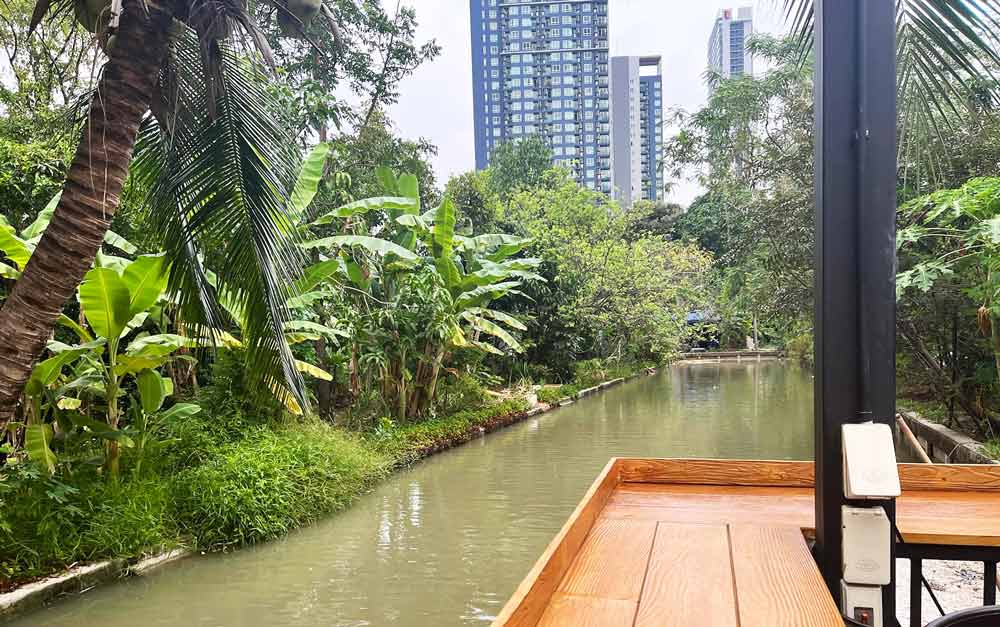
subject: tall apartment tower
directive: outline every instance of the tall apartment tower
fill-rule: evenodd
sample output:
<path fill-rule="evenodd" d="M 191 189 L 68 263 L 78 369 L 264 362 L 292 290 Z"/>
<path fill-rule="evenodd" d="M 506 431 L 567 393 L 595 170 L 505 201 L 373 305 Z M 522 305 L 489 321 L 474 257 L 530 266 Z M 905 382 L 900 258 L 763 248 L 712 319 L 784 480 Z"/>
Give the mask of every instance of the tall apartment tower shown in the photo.
<path fill-rule="evenodd" d="M 719 11 L 709 42 L 708 53 L 709 68 L 720 74 L 725 79 L 736 77 L 745 74 L 753 74 L 753 60 L 746 48 L 746 41 L 753 32 L 753 8 L 745 7 L 737 10 L 725 9 Z"/>
<path fill-rule="evenodd" d="M 622 56 L 612 58 L 611 74 L 612 88 L 612 131 L 613 145 L 612 164 L 614 197 L 627 207 L 641 199 L 655 201 L 662 198 L 661 165 L 662 141 L 662 62 L 659 56 L 640 57 Z"/>
<path fill-rule="evenodd" d="M 555 163 L 569 168 L 578 182 L 596 190 L 612 192 L 609 69 L 608 0 L 564 0 L 557 2 L 530 0 L 470 0 L 476 165 L 478 170 L 489 166 L 491 152 L 501 143 L 534 135 L 541 136 L 552 149 Z"/>

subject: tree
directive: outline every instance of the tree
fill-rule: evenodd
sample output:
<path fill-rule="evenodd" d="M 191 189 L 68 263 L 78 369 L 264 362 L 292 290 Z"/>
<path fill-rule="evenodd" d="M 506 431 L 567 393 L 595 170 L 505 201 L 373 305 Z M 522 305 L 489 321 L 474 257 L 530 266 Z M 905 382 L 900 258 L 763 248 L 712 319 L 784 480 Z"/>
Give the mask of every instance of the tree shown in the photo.
<path fill-rule="evenodd" d="M 793 325 L 810 316 L 812 300 L 813 202 L 813 107 L 811 70 L 799 63 L 796 42 L 760 36 L 750 42 L 755 54 L 773 65 L 764 76 L 745 76 L 720 82 L 706 106 L 691 115 L 679 114 L 680 132 L 666 143 L 666 153 L 675 177 L 692 171 L 707 190 L 677 222 L 674 234 L 683 239 L 693 239 L 716 254 L 718 265 L 723 275 L 739 268 L 739 276 L 752 277 L 758 297 L 742 301 L 755 303 L 756 311 L 744 313 L 778 327 Z"/>
<path fill-rule="evenodd" d="M 553 153 L 544 140 L 537 136 L 531 136 L 524 139 L 502 143 L 494 149 L 490 161 L 490 180 L 494 193 L 506 202 L 519 191 L 535 187 L 543 180 L 543 176 L 552 166 Z"/>
<path fill-rule="evenodd" d="M 900 209 L 900 220 L 905 226 L 899 233 L 898 244 L 903 265 L 897 280 L 897 292 L 900 301 L 934 291 L 947 290 L 967 297 L 973 306 L 965 308 L 965 325 L 977 328 L 988 345 L 992 356 L 991 381 L 985 387 L 994 391 L 1000 390 L 1000 178 L 977 178 L 957 189 L 940 191 L 904 204 Z M 945 388 L 950 385 L 941 361 L 933 357 L 909 316 L 901 316 L 900 331 L 921 363 L 935 375 L 937 388 Z M 959 401 L 969 414 L 980 419 L 985 432 L 1000 429 L 1000 419 L 954 389 Z"/>
<path fill-rule="evenodd" d="M 456 233 L 456 210 L 448 197 L 435 208 L 423 212 L 416 176 L 409 174 L 398 176 L 383 167 L 378 176 L 385 184 L 384 195 L 350 203 L 319 217 L 311 227 L 337 223 L 346 234 L 308 240 L 303 246 L 323 252 L 325 258 L 306 274 L 324 277 L 340 285 L 336 292 L 347 306 L 339 308 L 340 317 L 351 329 L 351 340 L 341 361 L 350 361 L 353 390 L 377 388 L 385 410 L 402 420 L 423 416 L 436 398 L 439 380 L 453 353 L 463 350 L 503 355 L 503 348 L 521 353 L 522 348 L 512 333 L 526 328 L 514 317 L 491 308 L 491 303 L 540 278 L 534 271 L 539 260 L 515 257 L 530 242 L 522 238 L 502 234 L 460 235 Z M 356 219 L 370 213 L 368 221 Z M 378 225 L 369 229 L 367 221 Z"/>
<path fill-rule="evenodd" d="M 331 170 L 347 176 L 348 184 L 340 190 L 353 199 L 374 197 L 383 193 L 382 183 L 375 174 L 381 166 L 391 170 L 411 173 L 417 177 L 422 195 L 421 202 L 427 206 L 435 205 L 438 199 L 434 171 L 430 161 L 437 153 L 437 148 L 425 139 L 411 140 L 403 139 L 395 135 L 390 121 L 380 112 L 376 112 L 365 126 L 361 127 L 355 135 L 344 135 L 331 142 L 332 152 L 330 163 Z"/>
<path fill-rule="evenodd" d="M 290 133 L 268 109 L 262 82 L 230 50 L 226 40 L 243 32 L 268 59 L 272 55 L 258 28 L 242 4 L 204 3 L 194 0 L 124 0 L 121 16 L 89 15 L 90 5 L 80 1 L 75 16 L 94 33 L 108 56 L 89 107 L 80 140 L 52 220 L 0 314 L 0 428 L 4 427 L 65 303 L 92 264 L 117 209 L 140 126 L 151 106 L 156 123 L 148 128 L 161 139 L 159 167 L 160 208 L 167 210 L 163 225 L 171 227 L 174 250 L 188 253 L 174 260 L 171 282 L 194 289 L 195 298 L 209 301 L 211 293 L 196 271 L 199 250 L 190 245 L 195 228 L 210 239 L 243 224 L 235 243 L 245 244 L 223 268 L 238 298 L 265 312 L 258 330 L 271 339 L 250 345 L 252 353 L 280 355 L 288 380 L 298 381 L 289 349 L 272 351 L 275 332 L 280 334 L 283 314 L 280 293 L 295 270 L 279 206 L 294 180 L 296 155 Z M 39 0 L 30 26 L 37 26 L 51 10 L 57 19 L 68 14 L 49 0 Z M 277 12 L 287 16 L 291 11 L 282 1 L 273 1 Z M 221 169 L 228 169 L 228 179 L 214 179 Z M 322 12 L 335 22 L 329 7 Z M 309 26 L 296 17 L 297 27 Z"/>
<path fill-rule="evenodd" d="M 0 20 L 0 54 L 5 62 L 4 80 L 0 82 L 0 181 L 0 210 L 9 223 L 19 230 L 24 228 L 59 189 L 75 148 L 72 136 L 78 131 L 76 104 L 81 95 L 92 86 L 94 80 L 88 69 L 96 60 L 97 50 L 74 24 L 48 23 L 39 26 L 40 37 L 27 37 L 33 4 L 27 0 L 4 0 Z"/>
<path fill-rule="evenodd" d="M 459 215 L 459 228 L 471 227 L 472 230 L 478 232 L 496 230 L 501 226 L 503 210 L 499 198 L 493 190 L 490 170 L 468 172 L 454 177 L 446 184 L 445 195 L 453 200 Z"/>
<path fill-rule="evenodd" d="M 726 216 L 726 207 L 713 197 L 712 193 L 706 193 L 696 198 L 688 208 L 677 219 L 672 226 L 670 235 L 676 239 L 698 243 L 699 247 L 712 253 L 717 260 L 723 260 L 727 258 L 731 248 L 728 232 L 723 221 Z"/>
<path fill-rule="evenodd" d="M 309 41 L 286 37 L 287 26 L 268 19 L 273 7 L 267 2 L 259 4 L 256 14 L 275 53 L 275 59 L 283 73 L 282 85 L 287 106 L 294 111 L 298 127 L 312 129 L 323 142 L 334 138 L 334 128 L 356 135 L 369 125 L 377 114 L 385 116 L 386 109 L 397 101 L 399 84 L 422 64 L 432 60 L 441 53 L 436 41 L 415 42 L 417 19 L 414 9 L 397 4 L 394 14 L 387 13 L 379 0 L 328 0 L 337 15 L 337 29 L 309 29 Z M 356 105 L 342 95 L 348 87 L 360 102 Z"/>
<path fill-rule="evenodd" d="M 533 239 L 527 254 L 540 258 L 547 283 L 529 286 L 528 292 L 536 302 L 525 313 L 532 313 L 527 340 L 529 360 L 547 365 L 558 372 L 575 359 L 604 358 L 660 361 L 677 350 L 686 331 L 685 316 L 692 310 L 703 308 L 708 301 L 707 278 L 712 258 L 692 245 L 665 241 L 661 236 L 636 235 L 637 226 L 647 213 L 637 209 L 626 210 L 600 193 L 577 185 L 564 170 L 552 169 L 546 174 L 538 187 L 520 192 L 511 201 L 509 221 L 518 226 L 520 234 Z"/>

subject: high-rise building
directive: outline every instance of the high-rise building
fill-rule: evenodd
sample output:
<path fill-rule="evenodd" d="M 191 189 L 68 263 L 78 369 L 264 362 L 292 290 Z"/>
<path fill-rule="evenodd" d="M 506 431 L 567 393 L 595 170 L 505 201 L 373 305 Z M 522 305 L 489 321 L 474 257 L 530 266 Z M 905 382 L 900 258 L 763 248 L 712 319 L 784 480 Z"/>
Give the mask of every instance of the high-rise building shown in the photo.
<path fill-rule="evenodd" d="M 660 56 L 639 57 L 623 56 L 611 58 L 612 128 L 613 149 L 612 162 L 614 197 L 627 206 L 640 199 L 655 201 L 662 198 L 661 168 L 662 134 L 662 65 Z"/>
<path fill-rule="evenodd" d="M 737 10 L 725 9 L 719 11 L 709 42 L 708 55 L 709 68 L 725 79 L 736 77 L 745 74 L 753 74 L 753 60 L 746 48 L 746 41 L 753 32 L 753 8 L 745 7 Z"/>
<path fill-rule="evenodd" d="M 569 168 L 580 183 L 609 194 L 612 190 L 608 23 L 608 0 L 564 0 L 557 2 L 530 0 L 470 0 L 471 20 L 476 152 L 476 164 L 479 170 L 488 166 L 491 152 L 501 143 L 534 135 L 541 136 L 552 149 L 555 163 Z"/>

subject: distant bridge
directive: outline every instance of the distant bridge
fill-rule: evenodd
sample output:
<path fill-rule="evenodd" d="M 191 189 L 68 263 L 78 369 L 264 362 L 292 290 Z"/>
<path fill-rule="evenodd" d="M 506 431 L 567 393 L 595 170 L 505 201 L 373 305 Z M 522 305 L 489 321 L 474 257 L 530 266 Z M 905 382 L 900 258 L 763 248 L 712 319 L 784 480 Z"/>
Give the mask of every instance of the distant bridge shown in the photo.
<path fill-rule="evenodd" d="M 736 362 L 751 361 L 758 361 L 780 359 L 785 357 L 784 351 L 776 350 L 765 350 L 755 351 L 745 350 L 743 351 L 696 351 L 680 353 L 680 359 L 686 361 L 698 361 L 715 362 L 732 361 Z"/>

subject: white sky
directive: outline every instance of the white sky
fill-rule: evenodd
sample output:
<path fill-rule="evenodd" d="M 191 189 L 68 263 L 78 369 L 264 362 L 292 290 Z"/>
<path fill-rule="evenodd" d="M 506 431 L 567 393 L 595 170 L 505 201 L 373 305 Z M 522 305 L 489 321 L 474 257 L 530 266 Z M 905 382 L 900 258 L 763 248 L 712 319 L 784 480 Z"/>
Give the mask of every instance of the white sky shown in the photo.
<path fill-rule="evenodd" d="M 474 136 L 473 132 L 469 0 L 403 0 L 404 5 L 415 7 L 419 24 L 418 42 L 434 38 L 442 47 L 441 55 L 434 61 L 423 66 L 402 84 L 400 102 L 389 111 L 398 132 L 406 138 L 425 137 L 440 148 L 434 166 L 441 186 L 452 175 L 474 169 Z M 663 59 L 665 111 L 677 107 L 692 110 L 704 103 L 707 93 L 702 77 L 707 64 L 707 43 L 718 9 L 754 5 L 756 31 L 779 32 L 783 29 L 777 0 L 610 0 L 611 55 L 661 55 Z M 668 199 L 687 205 L 700 192 L 696 184 L 684 181 Z M 395 11 L 396 0 L 382 0 L 388 11 Z"/>

